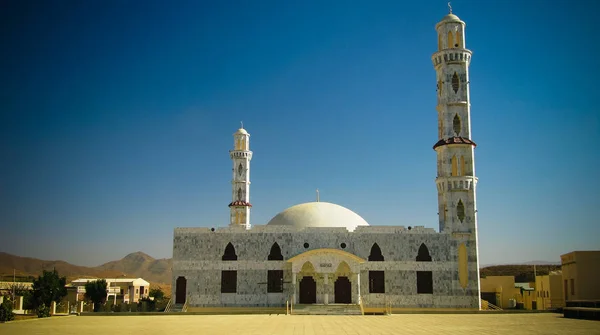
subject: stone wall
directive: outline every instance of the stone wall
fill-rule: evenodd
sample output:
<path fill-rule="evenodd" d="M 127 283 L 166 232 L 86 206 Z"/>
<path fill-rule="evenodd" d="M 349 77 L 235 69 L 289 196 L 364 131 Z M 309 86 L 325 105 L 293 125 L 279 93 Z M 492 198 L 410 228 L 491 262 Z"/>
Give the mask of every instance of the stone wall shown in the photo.
<path fill-rule="evenodd" d="M 387 300 L 395 307 L 454 307 L 477 308 L 479 296 L 475 242 L 473 238 L 437 232 L 421 227 L 415 227 L 410 230 L 404 227 L 382 227 L 372 226 L 360 227 L 351 233 L 344 228 L 307 228 L 299 230 L 292 227 L 280 226 L 255 226 L 250 231 L 236 227 L 229 227 L 212 230 L 208 228 L 175 228 L 173 247 L 173 299 L 176 291 L 176 279 L 182 275 L 187 281 L 187 299 L 190 306 L 273 306 L 282 305 L 294 295 L 292 279 L 292 264 L 287 260 L 311 250 L 322 249 L 336 249 L 358 256 L 365 261 L 359 264 L 361 297 L 366 306 L 384 305 Z M 464 289 L 460 286 L 458 277 L 457 250 L 460 242 L 468 243 L 468 286 Z M 284 293 L 267 293 L 267 270 L 284 270 Z M 385 294 L 369 294 L 369 270 L 385 270 Z M 433 271 L 433 294 L 417 294 L 416 271 Z M 220 293 L 222 270 L 237 270 L 237 293 Z M 326 287 L 317 268 L 318 303 L 323 303 L 322 294 L 328 293 L 330 304 L 334 301 L 332 279 Z M 378 243 L 384 258 L 383 262 L 367 262 L 373 243 Z M 284 261 L 268 261 L 267 258 L 275 241 L 280 246 Z M 416 262 L 419 247 L 424 243 L 428 247 L 432 262 Z M 234 245 L 237 261 L 221 261 L 228 242 Z M 357 277 L 349 277 L 353 287 L 353 303 L 358 298 L 354 291 Z"/>

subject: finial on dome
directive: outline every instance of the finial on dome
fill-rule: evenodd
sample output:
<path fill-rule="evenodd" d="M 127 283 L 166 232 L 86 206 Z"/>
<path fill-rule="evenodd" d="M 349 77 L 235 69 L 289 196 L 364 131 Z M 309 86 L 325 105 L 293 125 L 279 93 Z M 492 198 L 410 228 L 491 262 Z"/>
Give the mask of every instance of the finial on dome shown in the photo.
<path fill-rule="evenodd" d="M 240 121 L 241 127 L 241 129 L 245 128 L 243 126 L 243 121 Z"/>
<path fill-rule="evenodd" d="M 451 2 L 448 2 L 449 14 L 452 14 L 452 9 Z"/>
<path fill-rule="evenodd" d="M 316 201 L 319 202 L 320 202 L 319 191 L 320 190 L 316 189 L 316 198 L 317 196 Z"/>

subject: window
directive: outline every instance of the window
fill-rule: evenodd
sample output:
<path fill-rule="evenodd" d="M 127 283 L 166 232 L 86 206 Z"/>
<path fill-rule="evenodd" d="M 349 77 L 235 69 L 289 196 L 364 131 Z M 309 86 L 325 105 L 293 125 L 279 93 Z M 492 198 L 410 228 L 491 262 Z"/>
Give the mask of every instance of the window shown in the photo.
<path fill-rule="evenodd" d="M 270 252 L 270 253 L 268 256 L 268 260 L 283 260 L 283 255 L 281 254 L 281 250 L 278 244 L 275 242 L 272 246 Z"/>
<path fill-rule="evenodd" d="M 384 271 L 369 271 L 369 293 L 385 293 L 385 280 Z"/>
<path fill-rule="evenodd" d="M 428 249 L 424 243 L 422 243 L 419 248 L 417 258 L 416 256 L 416 261 L 421 262 L 430 262 L 432 259 L 429 253 Z"/>
<path fill-rule="evenodd" d="M 384 257 L 383 256 L 380 248 L 377 243 L 374 243 L 371 249 L 370 256 L 369 254 L 368 261 L 384 261 Z"/>
<path fill-rule="evenodd" d="M 451 31 L 448 32 L 447 48 L 452 48 L 454 44 L 454 40 L 453 35 Z"/>
<path fill-rule="evenodd" d="M 570 279 L 571 289 L 571 295 L 575 295 L 575 290 L 574 279 Z"/>
<path fill-rule="evenodd" d="M 235 249 L 231 242 L 226 246 L 222 259 L 224 261 L 233 261 L 237 260 L 237 256 L 235 252 Z"/>
<path fill-rule="evenodd" d="M 432 271 L 417 271 L 417 294 L 433 294 L 433 288 Z M 423 242 L 419 247 L 418 254 L 415 261 L 419 262 L 431 262 L 432 260 L 427 247 Z"/>
<path fill-rule="evenodd" d="M 224 270 L 223 272 L 222 270 L 221 287 L 221 293 L 236 293 L 237 279 L 237 271 L 228 270 Z"/>
<path fill-rule="evenodd" d="M 458 204 L 457 205 L 457 216 L 459 219 L 461 223 L 462 223 L 465 217 L 465 210 L 464 205 L 462 201 L 463 200 L 459 200 Z"/>
<path fill-rule="evenodd" d="M 433 288 L 432 271 L 417 271 L 417 293 L 420 294 L 432 294 L 433 292 Z"/>
<path fill-rule="evenodd" d="M 279 293 L 283 292 L 283 270 L 268 270 L 267 287 L 267 292 L 270 293 Z"/>
<path fill-rule="evenodd" d="M 455 114 L 455 116 L 453 119 L 453 128 L 455 135 L 456 136 L 460 136 L 461 130 L 461 121 L 459 116 L 457 115 L 459 114 Z"/>
<path fill-rule="evenodd" d="M 456 94 L 459 88 L 460 84 L 460 80 L 458 74 L 457 75 L 456 71 L 452 77 L 452 87 L 455 93 Z"/>
<path fill-rule="evenodd" d="M 135 293 L 138 294 L 139 293 L 139 289 L 136 288 Z"/>

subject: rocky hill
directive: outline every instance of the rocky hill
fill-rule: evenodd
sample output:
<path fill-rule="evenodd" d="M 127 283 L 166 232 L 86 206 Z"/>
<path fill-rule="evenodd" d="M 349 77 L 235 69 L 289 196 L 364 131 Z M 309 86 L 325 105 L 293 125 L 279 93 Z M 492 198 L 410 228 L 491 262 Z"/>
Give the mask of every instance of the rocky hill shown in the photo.
<path fill-rule="evenodd" d="M 534 282 L 534 265 L 495 265 L 493 266 L 488 266 L 480 269 L 480 277 L 493 276 L 515 276 L 515 282 Z M 561 265 L 553 265 L 545 264 L 537 265 L 536 263 L 535 273 L 538 275 L 547 275 L 551 271 L 561 270 Z"/>
<path fill-rule="evenodd" d="M 82 277 L 95 277 L 102 278 L 119 277 L 142 278 L 152 283 L 161 284 L 170 284 L 171 280 L 171 259 L 155 259 L 148 255 L 142 252 L 137 252 L 127 255 L 123 259 L 106 263 L 96 267 L 77 266 L 60 260 L 42 260 L 34 258 L 22 257 L 2 252 L 0 252 L 0 276 L 5 277 L 12 277 L 14 268 L 18 276 L 38 276 L 44 270 L 49 270 L 56 269 L 61 276 L 65 276 L 71 279 Z"/>

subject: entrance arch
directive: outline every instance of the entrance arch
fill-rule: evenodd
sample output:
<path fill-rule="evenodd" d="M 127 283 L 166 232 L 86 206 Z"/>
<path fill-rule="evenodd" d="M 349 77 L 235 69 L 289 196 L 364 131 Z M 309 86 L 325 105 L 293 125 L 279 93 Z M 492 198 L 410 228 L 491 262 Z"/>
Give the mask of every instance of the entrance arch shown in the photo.
<path fill-rule="evenodd" d="M 335 281 L 334 290 L 335 303 L 350 304 L 351 302 L 351 283 L 347 276 L 341 276 Z"/>
<path fill-rule="evenodd" d="M 176 292 L 175 303 L 178 304 L 184 304 L 186 300 L 186 284 L 187 282 L 185 277 L 178 277 L 176 281 Z"/>
<path fill-rule="evenodd" d="M 316 304 L 316 282 L 312 276 L 304 276 L 300 282 L 300 288 L 299 303 L 304 304 Z"/>

